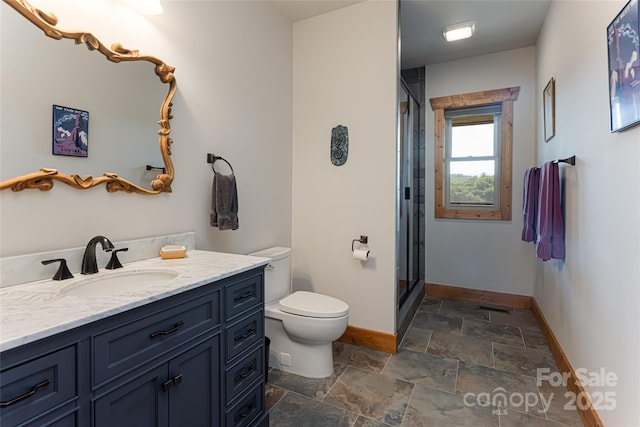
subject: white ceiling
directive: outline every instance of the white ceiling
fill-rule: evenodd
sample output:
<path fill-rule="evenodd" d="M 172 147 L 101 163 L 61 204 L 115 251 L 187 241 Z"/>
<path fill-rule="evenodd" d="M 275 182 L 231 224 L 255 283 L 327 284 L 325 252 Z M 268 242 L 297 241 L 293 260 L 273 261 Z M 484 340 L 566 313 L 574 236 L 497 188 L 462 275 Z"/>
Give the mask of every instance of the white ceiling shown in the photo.
<path fill-rule="evenodd" d="M 535 45 L 551 0 L 400 0 L 401 48 L 402 68 L 409 68 L 457 59 Z M 351 0 L 270 0 L 293 22 L 311 17 L 360 2 Z M 447 44 L 442 36 L 442 27 L 471 20 L 476 22 L 476 33 L 473 38 Z"/>
<path fill-rule="evenodd" d="M 343 8 L 362 1 L 364 0 L 270 0 L 279 10 L 293 22 L 305 19 L 332 11 L 338 9 Z"/>
<path fill-rule="evenodd" d="M 457 0 L 442 1 L 426 0 L 402 0 L 400 8 L 402 63 L 402 68 L 409 68 L 457 59 L 535 45 L 551 0 L 520 0 L 498 1 L 476 0 L 467 1 Z M 467 21 L 476 21 L 476 33 L 472 38 L 455 42 L 446 42 L 442 36 L 442 30 L 445 26 Z"/>

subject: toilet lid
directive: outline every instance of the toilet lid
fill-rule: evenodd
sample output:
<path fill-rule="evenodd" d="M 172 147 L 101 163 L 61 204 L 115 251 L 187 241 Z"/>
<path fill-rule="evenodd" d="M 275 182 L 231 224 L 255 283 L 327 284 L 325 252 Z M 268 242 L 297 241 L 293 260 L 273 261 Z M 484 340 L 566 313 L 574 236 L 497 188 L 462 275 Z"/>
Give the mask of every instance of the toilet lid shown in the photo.
<path fill-rule="evenodd" d="M 279 301 L 279 307 L 282 312 L 310 317 L 327 318 L 341 317 L 348 314 L 349 306 L 344 302 L 338 299 L 325 295 L 304 291 L 297 291 Z"/>

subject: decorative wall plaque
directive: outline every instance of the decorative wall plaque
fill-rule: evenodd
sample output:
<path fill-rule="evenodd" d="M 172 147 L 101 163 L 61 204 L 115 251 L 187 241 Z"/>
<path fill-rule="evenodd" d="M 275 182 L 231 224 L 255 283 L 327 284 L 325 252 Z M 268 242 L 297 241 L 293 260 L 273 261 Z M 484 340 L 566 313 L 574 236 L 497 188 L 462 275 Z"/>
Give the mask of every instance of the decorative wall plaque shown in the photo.
<path fill-rule="evenodd" d="M 346 126 L 338 125 L 332 129 L 331 140 L 331 151 L 330 155 L 332 164 L 337 166 L 341 166 L 346 162 L 348 154 L 349 143 L 348 138 L 348 129 Z"/>

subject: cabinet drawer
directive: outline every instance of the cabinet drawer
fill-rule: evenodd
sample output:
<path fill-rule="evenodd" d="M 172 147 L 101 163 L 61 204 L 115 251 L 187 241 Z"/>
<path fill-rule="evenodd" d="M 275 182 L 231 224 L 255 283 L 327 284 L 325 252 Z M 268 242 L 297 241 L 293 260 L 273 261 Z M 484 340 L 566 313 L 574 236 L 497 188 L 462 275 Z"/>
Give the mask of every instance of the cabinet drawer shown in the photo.
<path fill-rule="evenodd" d="M 76 346 L 70 346 L 19 365 L 0 373 L 0 400 L 2 404 L 0 408 L 1 422 L 3 426 L 13 426 L 43 413 L 77 396 L 76 366 Z"/>
<path fill-rule="evenodd" d="M 21 424 L 20 427 L 81 427 L 81 424 L 79 414 L 79 409 L 73 402 L 42 417 L 40 417 L 25 424 Z"/>
<path fill-rule="evenodd" d="M 212 293 L 142 318 L 133 314 L 129 317 L 132 321 L 123 323 L 117 322 L 112 329 L 91 336 L 93 359 L 93 386 L 97 387 L 109 381 L 119 375 L 179 346 L 188 340 L 220 324 L 220 291 Z"/>
<path fill-rule="evenodd" d="M 226 361 L 230 360 L 245 350 L 251 347 L 264 339 L 264 333 L 263 329 L 264 321 L 264 315 L 263 311 L 258 311 L 252 315 L 228 327 L 225 332 L 226 336 L 225 342 L 226 344 Z"/>
<path fill-rule="evenodd" d="M 264 364 L 263 347 L 259 347 L 249 355 L 231 367 L 226 372 L 226 401 L 231 402 L 244 390 L 251 384 L 259 378 L 264 378 Z"/>
<path fill-rule="evenodd" d="M 264 405 L 264 398 L 265 394 L 264 389 L 264 384 L 260 383 L 249 393 L 229 410 L 226 414 L 226 426 L 229 427 L 233 426 L 238 427 L 247 426 L 251 425 L 254 420 L 263 413 Z"/>
<path fill-rule="evenodd" d="M 257 306 L 263 304 L 263 292 L 262 275 L 257 275 L 237 283 L 227 286 L 225 290 L 225 299 L 226 319 L 229 320 L 240 314 Z"/>

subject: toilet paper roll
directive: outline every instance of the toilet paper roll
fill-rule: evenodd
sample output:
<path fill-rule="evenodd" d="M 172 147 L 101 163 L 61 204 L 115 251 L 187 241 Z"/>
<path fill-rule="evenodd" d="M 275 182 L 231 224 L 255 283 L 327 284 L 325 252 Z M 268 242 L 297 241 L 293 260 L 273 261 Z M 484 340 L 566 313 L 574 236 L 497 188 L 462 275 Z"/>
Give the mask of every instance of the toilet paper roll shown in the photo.
<path fill-rule="evenodd" d="M 355 249 L 353 252 L 353 256 L 354 258 L 362 261 L 366 261 L 368 259 L 370 252 L 370 250 L 366 249 Z"/>

